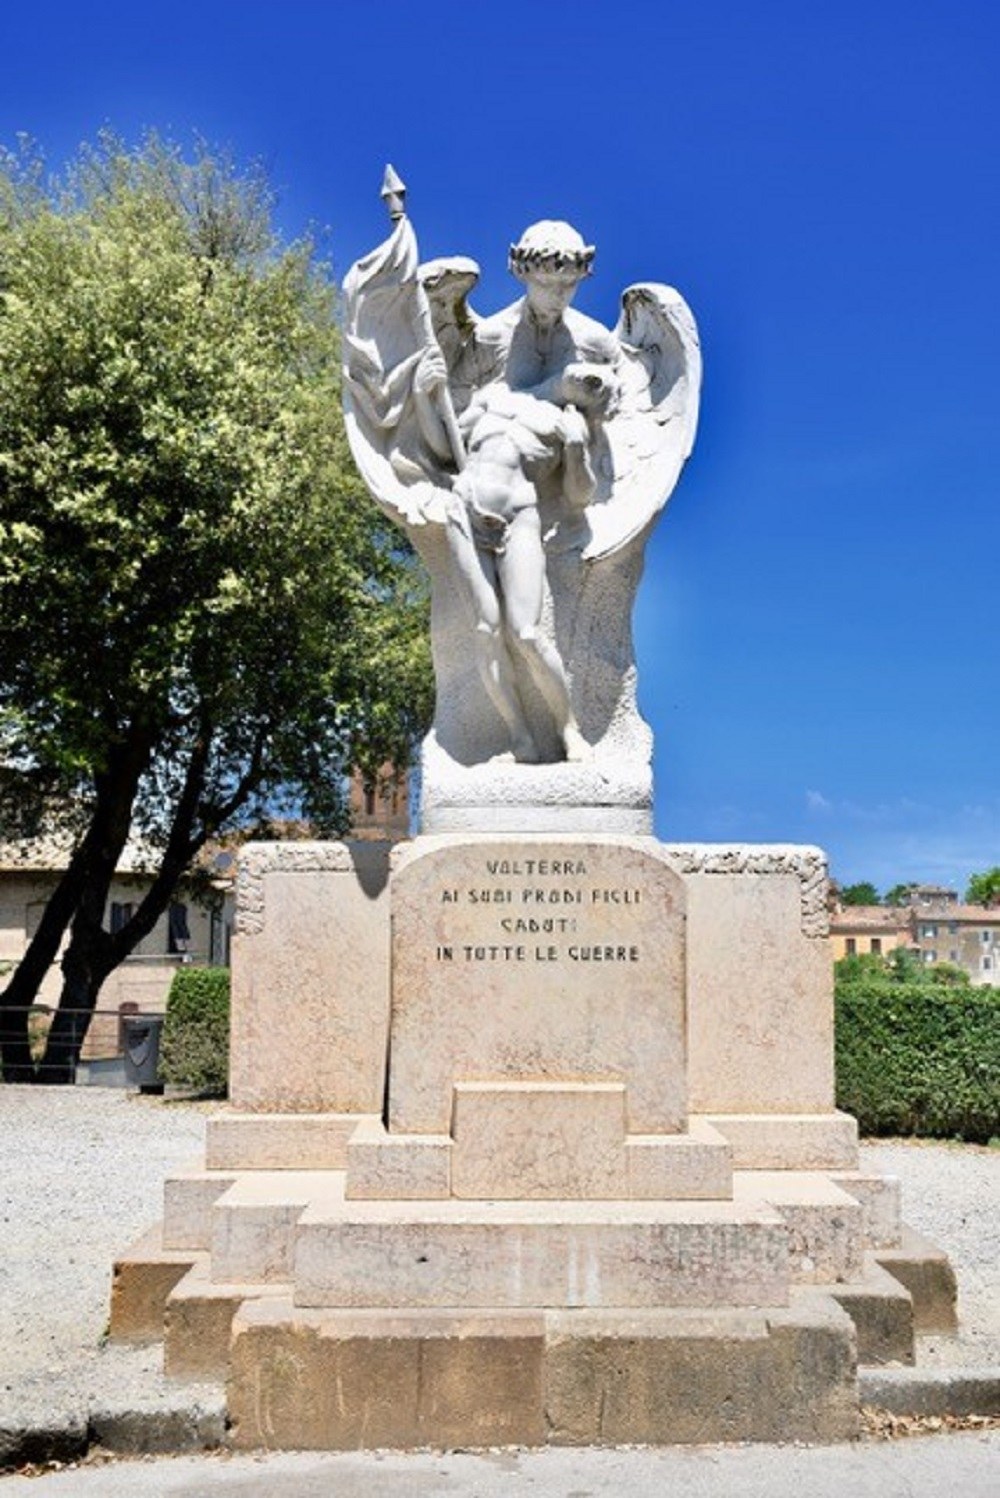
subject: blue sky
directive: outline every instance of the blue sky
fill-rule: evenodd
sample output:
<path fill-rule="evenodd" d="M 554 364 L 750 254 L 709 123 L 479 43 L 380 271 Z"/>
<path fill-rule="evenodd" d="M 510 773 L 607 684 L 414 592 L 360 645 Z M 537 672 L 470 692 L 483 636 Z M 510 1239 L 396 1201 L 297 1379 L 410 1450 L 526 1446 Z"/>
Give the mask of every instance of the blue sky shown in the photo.
<path fill-rule="evenodd" d="M 1000 688 L 997 587 L 1000 570 L 1000 7 L 982 0 L 841 0 L 835 7 L 790 0 L 534 4 L 242 1 L 40 4 L 5 7 L 0 22 L 0 142 L 29 132 L 56 165 L 106 124 L 131 139 L 150 126 L 186 144 L 194 133 L 265 164 L 279 192 L 279 221 L 289 236 L 320 227 L 339 273 L 383 235 L 380 172 L 391 159 L 406 179 L 422 254 L 471 253 L 484 268 L 475 305 L 489 313 L 516 294 L 504 268 L 507 244 L 534 218 L 568 217 L 599 250 L 594 274 L 577 305 L 613 325 L 620 289 L 636 279 L 668 280 L 684 292 L 700 323 L 705 353 L 704 415 L 694 456 L 650 546 L 636 622 L 641 701 L 656 733 L 657 831 L 667 839 L 820 842 L 842 880 L 938 879 L 963 885 L 970 871 L 1000 863 Z"/>

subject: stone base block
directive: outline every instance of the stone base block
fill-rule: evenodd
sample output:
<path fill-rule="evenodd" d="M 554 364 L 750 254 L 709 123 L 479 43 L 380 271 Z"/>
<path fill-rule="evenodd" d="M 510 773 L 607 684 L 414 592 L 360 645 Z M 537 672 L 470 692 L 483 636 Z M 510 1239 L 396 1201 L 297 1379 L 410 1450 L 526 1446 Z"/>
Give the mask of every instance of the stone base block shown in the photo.
<path fill-rule="evenodd" d="M 451 1193 L 451 1165 L 452 1143 L 450 1136 L 390 1134 L 380 1119 L 371 1119 L 358 1125 L 349 1143 L 345 1193 L 348 1199 L 421 1200 L 447 1198 Z"/>
<path fill-rule="evenodd" d="M 343 1172 L 245 1172 L 218 1200 L 212 1210 L 212 1279 L 221 1282 L 273 1283 L 291 1280 L 296 1226 L 308 1203 L 320 1207 L 331 1202 L 343 1203 Z"/>
<path fill-rule="evenodd" d="M 624 1089 L 619 1085 L 459 1084 L 456 1088 L 455 1136 L 390 1134 L 379 1119 L 360 1122 L 349 1143 L 345 1195 L 348 1200 L 421 1201 L 454 1198 L 462 1200 L 730 1200 L 732 1193 L 731 1148 L 705 1120 L 694 1120 L 689 1132 L 676 1134 L 624 1135 Z"/>
<path fill-rule="evenodd" d="M 851 1284 L 829 1286 L 829 1293 L 850 1316 L 856 1328 L 859 1363 L 869 1365 L 892 1363 L 912 1364 L 914 1360 L 914 1327 L 912 1298 L 904 1286 L 868 1255 L 863 1278 Z"/>
<path fill-rule="evenodd" d="M 451 1190 L 455 1197 L 469 1199 L 613 1199 L 623 1195 L 625 1128 L 625 1089 L 624 1084 L 513 1082 L 495 1083 L 457 1083 L 454 1089 L 453 1139 Z"/>
<path fill-rule="evenodd" d="M 163 1241 L 166 1248 L 210 1251 L 212 1243 L 213 1208 L 220 1197 L 235 1184 L 237 1177 L 234 1172 L 210 1172 L 197 1166 L 175 1173 L 167 1179 L 164 1189 Z"/>
<path fill-rule="evenodd" d="M 828 1297 L 815 1294 L 783 1310 L 598 1312 L 590 1311 L 423 1312 L 302 1310 L 280 1300 L 246 1304 L 234 1319 L 229 1399 L 232 1441 L 238 1447 L 329 1449 L 567 1445 L 845 1439 L 856 1433 L 854 1334 L 850 1318 Z"/>
<path fill-rule="evenodd" d="M 207 1261 L 199 1261 L 176 1284 L 167 1298 L 161 1327 L 164 1343 L 164 1370 L 168 1377 L 192 1380 L 224 1379 L 228 1374 L 232 1319 L 244 1301 L 290 1294 L 288 1285 L 222 1284 L 211 1281 Z"/>
<path fill-rule="evenodd" d="M 229 1096 L 237 1111 L 292 1114 L 370 1114 L 381 1109 L 389 1015 L 389 842 L 288 842 L 245 844 L 239 855 L 239 913 L 232 951 L 232 997 Z"/>
<path fill-rule="evenodd" d="M 706 1120 L 732 1145 L 734 1169 L 742 1170 L 856 1170 L 858 1163 L 858 1132 L 856 1119 L 842 1112 L 808 1114 L 705 1114 Z"/>
<path fill-rule="evenodd" d="M 917 1334 L 935 1333 L 951 1333 L 957 1330 L 957 1285 L 954 1271 L 945 1253 L 931 1242 L 904 1225 L 901 1234 L 899 1248 L 875 1250 L 876 1261 L 909 1291 L 913 1304 L 914 1328 Z"/>
<path fill-rule="evenodd" d="M 271 1301 L 244 1304 L 234 1321 L 228 1399 L 232 1443 L 240 1448 L 345 1449 L 541 1445 L 545 1438 L 542 1397 L 544 1318 L 539 1312 L 469 1314 L 299 1310 L 287 1302 Z"/>
<path fill-rule="evenodd" d="M 309 1114 L 247 1113 L 222 1113 L 208 1120 L 206 1140 L 206 1166 L 209 1171 L 254 1170 L 300 1170 L 342 1169 L 346 1167 L 348 1142 L 364 1115 L 328 1113 Z"/>
<path fill-rule="evenodd" d="M 189 1252 L 165 1250 L 163 1246 L 161 1224 L 155 1224 L 114 1262 L 112 1279 L 109 1336 L 115 1342 L 145 1343 L 158 1341 L 163 1335 L 165 1305 L 173 1288 L 192 1268 L 197 1256 Z"/>
<path fill-rule="evenodd" d="M 788 1237 L 780 1214 L 757 1203 L 697 1202 L 465 1202 L 452 1200 L 411 1203 L 357 1201 L 309 1206 L 297 1227 L 294 1268 L 295 1300 L 298 1306 L 401 1308 L 613 1307 L 783 1305 L 788 1296 Z"/>
<path fill-rule="evenodd" d="M 863 1236 L 866 1249 L 899 1247 L 902 1228 L 901 1213 L 901 1191 L 898 1177 L 883 1176 L 856 1171 L 832 1173 L 831 1178 L 834 1183 L 858 1201 L 862 1208 Z"/>
<path fill-rule="evenodd" d="M 688 1133 L 673 1135 L 628 1136 L 625 1147 L 626 1181 L 625 1193 L 630 1199 L 691 1200 L 729 1200 L 732 1196 L 732 1151 L 727 1141 L 703 1119 L 692 1119 Z"/>
<path fill-rule="evenodd" d="M 562 1445 L 679 1444 L 747 1440 L 839 1440 L 854 1435 L 857 1421 L 853 1327 L 848 1317 L 828 1298 L 816 1294 L 781 1311 L 652 1312 L 639 1318 L 586 1312 L 548 1314 L 545 1391 L 550 1443 Z"/>
<path fill-rule="evenodd" d="M 783 1171 L 734 1172 L 734 1202 L 765 1203 L 779 1212 L 787 1227 L 789 1267 L 793 1280 L 800 1284 L 825 1284 L 856 1279 L 863 1273 L 863 1217 L 860 1203 L 819 1173 Z"/>
<path fill-rule="evenodd" d="M 531 765 L 491 762 L 463 765 L 452 759 L 432 737 L 424 741 L 422 758 L 421 823 L 423 834 L 470 834 L 497 833 L 628 837 L 652 834 L 652 777 L 647 753 L 626 756 L 614 751 L 580 762 Z"/>

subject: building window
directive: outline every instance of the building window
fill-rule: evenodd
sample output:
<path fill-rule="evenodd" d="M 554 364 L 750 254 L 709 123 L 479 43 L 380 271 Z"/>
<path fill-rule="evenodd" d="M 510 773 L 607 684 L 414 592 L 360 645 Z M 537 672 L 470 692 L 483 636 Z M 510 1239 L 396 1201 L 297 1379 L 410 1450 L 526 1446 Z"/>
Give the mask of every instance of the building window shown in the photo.
<path fill-rule="evenodd" d="M 987 945 L 991 942 L 992 936 L 992 932 L 989 930 L 984 930 L 981 934 L 982 943 Z"/>
<path fill-rule="evenodd" d="M 933 949 L 924 950 L 923 956 L 926 963 L 934 963 L 937 959 L 937 952 Z"/>
<path fill-rule="evenodd" d="M 113 902 L 110 906 L 109 928 L 112 935 L 118 934 L 131 919 L 134 911 L 134 902 Z"/>
<path fill-rule="evenodd" d="M 956 934 L 958 927 L 956 921 L 949 921 L 948 926 L 948 930 L 949 934 Z"/>
<path fill-rule="evenodd" d="M 882 952 L 882 942 L 880 938 L 874 937 L 871 940 L 870 949 L 873 954 L 880 955 Z"/>
<path fill-rule="evenodd" d="M 923 925 L 921 928 L 921 937 L 925 939 L 935 939 L 937 935 L 937 925 Z"/>
<path fill-rule="evenodd" d="M 989 956 L 983 956 L 982 961 L 982 971 L 987 972 L 992 970 L 992 958 Z"/>
<path fill-rule="evenodd" d="M 221 908 L 213 908 L 210 913 L 210 962 L 216 966 L 229 966 L 230 956 L 231 927 Z"/>
<path fill-rule="evenodd" d="M 852 955 L 856 955 L 857 949 L 857 942 L 855 938 L 851 937 L 847 937 L 845 940 L 845 954 L 849 956 Z"/>
<path fill-rule="evenodd" d="M 959 963 L 959 953 L 957 949 L 950 949 L 948 961 L 955 964 Z"/>
<path fill-rule="evenodd" d="M 191 942 L 187 906 L 179 902 L 172 902 L 169 908 L 168 915 L 168 952 L 172 954 L 185 954 L 189 953 Z"/>

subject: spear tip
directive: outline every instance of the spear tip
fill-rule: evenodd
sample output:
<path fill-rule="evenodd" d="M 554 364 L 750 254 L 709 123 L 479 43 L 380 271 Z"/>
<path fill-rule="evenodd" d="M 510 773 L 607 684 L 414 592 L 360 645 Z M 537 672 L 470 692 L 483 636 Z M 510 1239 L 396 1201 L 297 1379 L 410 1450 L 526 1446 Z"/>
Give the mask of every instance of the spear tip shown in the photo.
<path fill-rule="evenodd" d="M 397 221 L 405 216 L 405 201 L 406 187 L 402 180 L 391 164 L 386 164 L 381 191 L 381 196 L 393 222 Z"/>
<path fill-rule="evenodd" d="M 405 194 L 407 188 L 391 163 L 386 164 L 380 195 L 384 198 L 392 195 L 400 195 Z"/>

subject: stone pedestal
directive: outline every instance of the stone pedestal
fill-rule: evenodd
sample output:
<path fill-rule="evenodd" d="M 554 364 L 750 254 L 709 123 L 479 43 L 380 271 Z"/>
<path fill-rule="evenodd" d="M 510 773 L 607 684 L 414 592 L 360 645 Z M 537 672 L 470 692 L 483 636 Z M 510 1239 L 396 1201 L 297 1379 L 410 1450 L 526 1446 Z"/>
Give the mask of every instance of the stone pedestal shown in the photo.
<path fill-rule="evenodd" d="M 946 1260 L 904 1249 L 895 1184 L 858 1172 L 856 1125 L 833 1105 L 831 964 L 825 925 L 825 866 L 814 848 L 665 846 L 646 836 L 511 834 L 425 836 L 369 863 L 343 845 L 261 845 L 244 851 L 234 961 L 233 1106 L 209 1123 L 205 1163 L 168 1182 L 162 1232 L 120 1263 L 112 1335 L 142 1336 L 165 1313 L 167 1370 L 225 1375 L 237 1445 L 320 1446 L 840 1438 L 854 1431 L 856 1346 L 873 1358 L 912 1358 L 913 1329 L 948 1302 Z"/>

